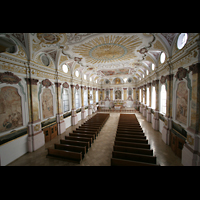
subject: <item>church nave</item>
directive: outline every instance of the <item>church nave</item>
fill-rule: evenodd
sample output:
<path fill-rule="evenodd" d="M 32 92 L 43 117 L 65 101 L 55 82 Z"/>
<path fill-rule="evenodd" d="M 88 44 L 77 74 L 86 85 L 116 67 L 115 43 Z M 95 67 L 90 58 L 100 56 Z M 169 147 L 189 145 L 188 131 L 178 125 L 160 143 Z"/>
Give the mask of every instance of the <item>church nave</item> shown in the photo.
<path fill-rule="evenodd" d="M 80 120 L 77 125 L 67 128 L 63 134 L 59 135 L 31 154 L 28 153 L 22 156 L 11 163 L 7 166 L 110 166 L 110 162 L 112 155 L 114 141 L 120 113 L 111 113 L 109 118 L 102 129 L 101 132 L 92 145 L 83 159 L 80 164 L 75 163 L 62 160 L 46 158 L 47 152 L 46 148 L 53 147 L 54 143 L 58 143 L 60 139 L 64 139 L 65 136 L 68 136 L 70 131 L 74 130 L 84 122 L 94 115 L 88 117 L 84 120 Z M 182 166 L 180 158 L 174 154 L 170 146 L 167 145 L 163 142 L 161 133 L 152 129 L 151 123 L 148 123 L 145 119 L 140 113 L 136 112 L 136 116 L 148 140 L 148 142 L 153 150 L 154 155 L 157 157 L 157 164 L 160 164 L 160 166 Z"/>

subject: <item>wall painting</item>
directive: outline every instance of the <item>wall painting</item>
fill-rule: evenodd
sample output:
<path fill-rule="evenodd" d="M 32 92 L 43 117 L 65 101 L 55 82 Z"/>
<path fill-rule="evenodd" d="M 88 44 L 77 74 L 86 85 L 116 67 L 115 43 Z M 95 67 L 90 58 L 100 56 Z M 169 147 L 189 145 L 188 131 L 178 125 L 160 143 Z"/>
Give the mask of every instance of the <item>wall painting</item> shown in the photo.
<path fill-rule="evenodd" d="M 176 120 L 184 124 L 185 125 L 187 125 L 187 113 L 188 97 L 188 92 L 186 82 L 183 82 L 183 81 L 179 83 L 177 88 L 176 97 Z"/>
<path fill-rule="evenodd" d="M 50 89 L 46 88 L 44 88 L 42 96 L 42 107 L 43 119 L 50 117 L 54 115 L 53 112 L 53 96 Z"/>
<path fill-rule="evenodd" d="M 7 86 L 0 89 L 0 128 L 0 132 L 9 131 L 7 130 L 13 129 L 17 127 L 23 126 L 22 110 L 21 103 L 21 97 L 19 94 L 17 89 L 13 87 L 9 86 Z"/>

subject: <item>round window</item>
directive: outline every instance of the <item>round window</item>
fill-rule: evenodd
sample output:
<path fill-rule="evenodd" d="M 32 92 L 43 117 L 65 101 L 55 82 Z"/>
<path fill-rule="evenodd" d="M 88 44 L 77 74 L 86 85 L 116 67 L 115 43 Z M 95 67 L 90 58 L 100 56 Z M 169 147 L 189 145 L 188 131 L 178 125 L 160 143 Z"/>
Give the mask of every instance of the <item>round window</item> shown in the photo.
<path fill-rule="evenodd" d="M 42 61 L 45 66 L 49 66 L 50 62 L 48 57 L 44 54 L 43 54 L 41 58 Z"/>
<path fill-rule="evenodd" d="M 187 41 L 188 37 L 188 34 L 186 33 L 181 33 L 178 38 L 177 43 L 177 47 L 178 49 L 182 49 L 185 45 Z"/>
<path fill-rule="evenodd" d="M 75 74 L 78 78 L 79 74 L 78 70 L 76 70 Z"/>
<path fill-rule="evenodd" d="M 65 73 L 69 72 L 68 71 L 68 68 L 66 64 L 63 64 L 62 68 Z"/>
<path fill-rule="evenodd" d="M 160 62 L 163 63 L 165 62 L 165 58 L 166 56 L 164 52 L 162 52 L 160 56 Z"/>

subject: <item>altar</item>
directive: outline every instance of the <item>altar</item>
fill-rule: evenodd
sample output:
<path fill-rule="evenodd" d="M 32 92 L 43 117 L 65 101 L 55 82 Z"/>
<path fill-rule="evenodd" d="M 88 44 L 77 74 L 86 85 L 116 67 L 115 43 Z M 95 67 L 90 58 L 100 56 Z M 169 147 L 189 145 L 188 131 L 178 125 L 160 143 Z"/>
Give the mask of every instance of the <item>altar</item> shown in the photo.
<path fill-rule="evenodd" d="M 114 108 L 116 110 L 120 110 L 122 107 L 122 105 L 115 105 Z"/>

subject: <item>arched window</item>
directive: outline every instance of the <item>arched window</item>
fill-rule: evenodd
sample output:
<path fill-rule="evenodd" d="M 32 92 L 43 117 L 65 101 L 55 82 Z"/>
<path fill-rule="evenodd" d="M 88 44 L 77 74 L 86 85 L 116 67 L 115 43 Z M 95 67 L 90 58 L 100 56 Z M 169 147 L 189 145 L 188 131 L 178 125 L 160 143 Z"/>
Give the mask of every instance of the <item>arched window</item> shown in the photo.
<path fill-rule="evenodd" d="M 161 87 L 161 94 L 160 92 L 161 96 L 161 106 L 160 104 L 161 108 L 160 106 L 160 111 L 165 114 L 166 114 L 166 97 L 167 95 L 165 86 L 164 83 Z"/>
<path fill-rule="evenodd" d="M 80 106 L 79 99 L 79 90 L 76 90 L 75 101 L 76 108 L 77 110 Z"/>
<path fill-rule="evenodd" d="M 69 111 L 69 95 L 68 90 L 64 89 L 63 94 L 63 111 L 65 112 Z"/>
<path fill-rule="evenodd" d="M 151 104 L 152 109 L 155 109 L 156 105 L 156 97 L 155 86 L 153 86 L 152 89 L 152 96 L 151 103 L 152 105 Z"/>
<path fill-rule="evenodd" d="M 88 93 L 87 89 L 85 90 L 84 91 L 84 106 L 87 106 L 88 104 Z"/>
<path fill-rule="evenodd" d="M 96 102 L 98 102 L 98 90 L 96 90 Z"/>
<path fill-rule="evenodd" d="M 146 98 L 147 106 L 149 106 L 149 87 L 147 87 L 147 93 L 146 97 L 147 99 Z"/>

